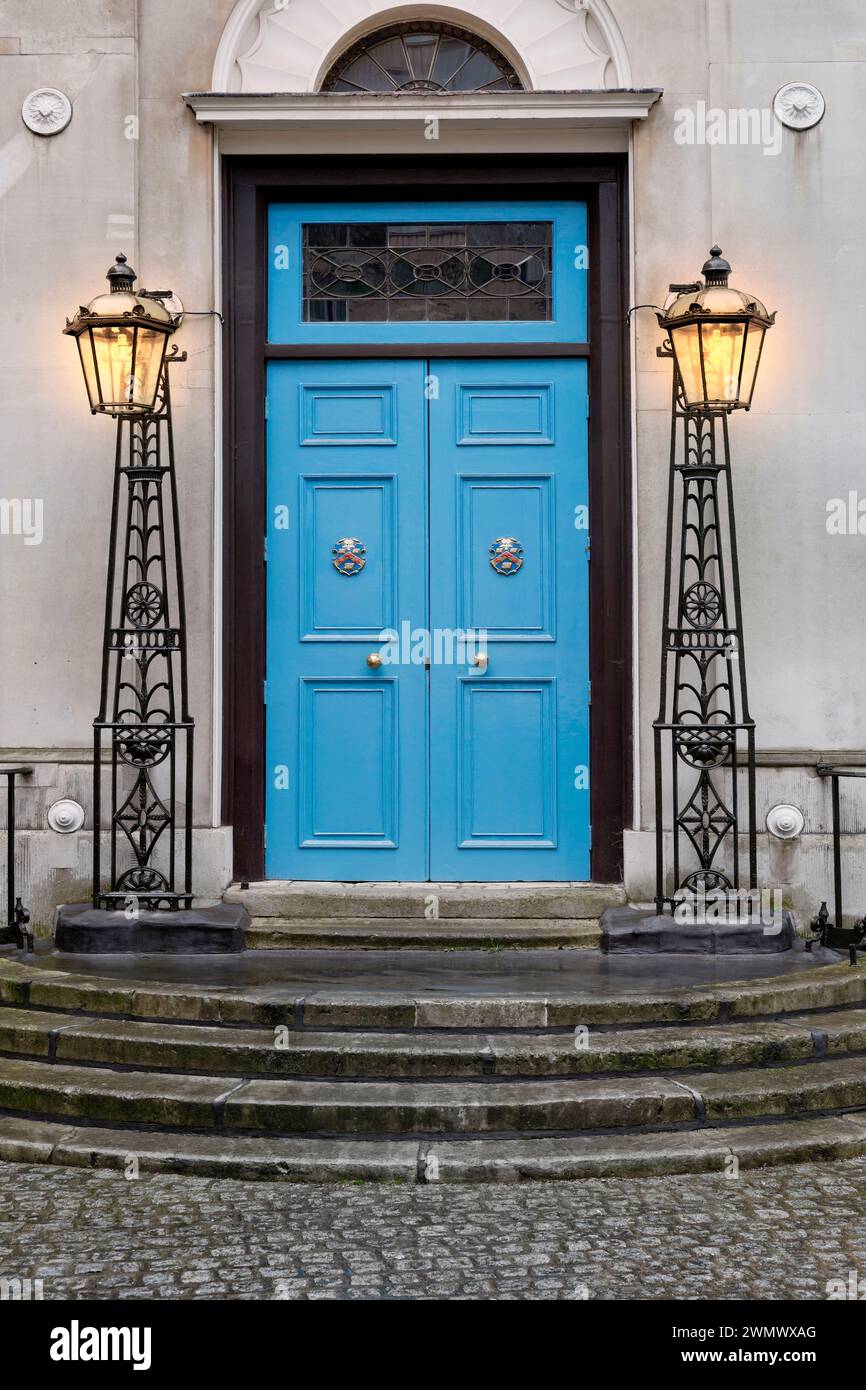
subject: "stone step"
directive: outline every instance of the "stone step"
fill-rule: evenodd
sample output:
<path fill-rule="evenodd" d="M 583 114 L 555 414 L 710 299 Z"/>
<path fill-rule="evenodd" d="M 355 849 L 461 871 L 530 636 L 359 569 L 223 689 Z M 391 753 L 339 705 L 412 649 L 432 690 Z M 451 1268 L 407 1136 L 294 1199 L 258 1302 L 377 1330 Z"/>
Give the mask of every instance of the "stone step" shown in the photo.
<path fill-rule="evenodd" d="M 463 920 L 448 918 L 433 923 L 417 917 L 334 919 L 255 917 L 245 932 L 245 946 L 249 949 L 283 949 L 447 950 L 546 949 L 596 949 L 601 942 L 601 931 L 596 919 L 579 920 L 559 918 L 474 918 Z"/>
<path fill-rule="evenodd" d="M 607 907 L 625 904 L 626 896 L 622 885 L 575 884 L 477 883 L 345 883 L 270 880 L 251 883 L 246 890 L 235 884 L 224 894 L 224 900 L 245 906 L 251 917 L 271 917 L 291 919 L 410 919 L 426 921 L 434 910 L 440 919 L 535 919 L 596 920 Z"/>
<path fill-rule="evenodd" d="M 575 1076 L 596 1074 L 762 1065 L 866 1051 L 866 1009 L 792 1016 L 787 1021 L 613 1031 L 549 1032 L 378 1032 L 257 1029 L 83 1018 L 75 1015 L 0 1006 L 0 1053 L 53 1063 L 121 1067 L 169 1072 L 195 1072 L 241 1078 L 251 1076 L 389 1079 Z"/>
<path fill-rule="evenodd" d="M 786 1015 L 866 1003 L 866 969 L 841 964 L 770 978 L 681 988 L 616 990 L 613 986 L 600 993 L 563 988 L 551 994 L 534 995 L 493 969 L 505 956 L 490 952 L 480 954 L 492 983 L 487 992 L 430 987 L 423 973 L 411 991 L 399 986 L 377 992 L 351 987 L 308 988 L 270 983 L 235 986 L 166 983 L 145 978 L 133 980 L 53 969 L 51 958 L 23 961 L 0 956 L 0 1004 L 130 1018 L 234 1025 L 369 1029 L 502 1029 L 573 1028 L 577 1026 L 725 1022 Z M 557 952 L 558 963 L 579 958 L 578 953 Z M 470 959 L 468 954 L 459 956 L 461 966 Z M 298 969 L 304 958 L 297 952 Z"/>
<path fill-rule="evenodd" d="M 597 1177 L 641 1177 L 702 1172 L 731 1172 L 732 1159 L 743 1169 L 779 1164 L 825 1161 L 866 1155 L 866 1115 L 838 1117 L 665 1133 L 586 1135 L 553 1138 L 397 1140 L 378 1141 L 215 1134 L 160 1133 L 48 1122 L 0 1115 L 0 1160 L 107 1169 L 129 1173 L 132 1162 L 142 1174 L 159 1172 L 250 1180 L 325 1181 L 377 1181 L 412 1184 L 573 1180 Z"/>
<path fill-rule="evenodd" d="M 619 1128 L 657 1128 L 866 1108 L 866 1069 L 861 1056 L 757 1070 L 595 1078 L 568 1077 L 507 1080 L 380 1081 L 307 1079 L 269 1080 L 106 1069 L 5 1057 L 0 1058 L 0 1109 L 45 1117 L 183 1128 L 320 1134 L 405 1135 L 565 1132 Z"/>
<path fill-rule="evenodd" d="M 297 950 L 196 964 L 192 971 L 173 961 L 99 964 L 100 975 L 53 955 L 0 960 L 0 1156 L 118 1167 L 132 1155 L 147 1169 L 315 1180 L 349 1178 L 418 1181 L 495 1181 L 718 1169 L 733 1157 L 747 1164 L 866 1153 L 866 970 L 807 962 L 747 981 L 721 983 L 647 990 L 638 982 L 670 976 L 642 965 L 599 969 L 590 952 L 475 951 L 450 954 L 346 951 L 333 969 L 333 952 Z M 383 926 L 403 930 L 396 916 Z"/>

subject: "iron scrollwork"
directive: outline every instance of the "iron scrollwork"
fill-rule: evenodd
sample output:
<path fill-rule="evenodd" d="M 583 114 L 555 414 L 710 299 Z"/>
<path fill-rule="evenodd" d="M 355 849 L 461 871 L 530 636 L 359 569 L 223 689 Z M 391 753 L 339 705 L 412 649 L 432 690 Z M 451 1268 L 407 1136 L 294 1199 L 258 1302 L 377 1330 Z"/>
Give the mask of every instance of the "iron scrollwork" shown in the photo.
<path fill-rule="evenodd" d="M 553 317 L 553 224 L 549 222 L 456 222 L 442 223 L 308 223 L 303 228 L 303 318 L 309 322 L 404 322 L 545 321 Z"/>
<path fill-rule="evenodd" d="M 93 906 L 117 910 L 131 903 L 148 910 L 189 908 L 192 904 L 191 874 L 194 724 L 188 706 L 186 619 L 172 431 L 169 365 L 185 360 L 185 353 L 167 356 L 153 413 L 118 423 L 100 706 L 94 725 L 94 809 Z M 103 887 L 101 843 L 103 784 L 106 752 L 109 765 L 109 842 L 108 887 Z"/>
<path fill-rule="evenodd" d="M 688 410 L 674 363 L 670 472 L 659 716 L 654 724 L 656 823 L 657 911 L 672 909 L 681 894 L 726 894 L 744 887 L 739 836 L 747 834 L 749 890 L 757 886 L 755 795 L 755 731 L 748 704 L 727 416 L 717 412 Z M 670 879 L 666 879 L 663 829 L 667 805 L 672 807 L 673 850 Z M 674 553 L 676 496 L 679 500 L 678 556 Z M 739 781 L 745 776 L 745 808 Z"/>

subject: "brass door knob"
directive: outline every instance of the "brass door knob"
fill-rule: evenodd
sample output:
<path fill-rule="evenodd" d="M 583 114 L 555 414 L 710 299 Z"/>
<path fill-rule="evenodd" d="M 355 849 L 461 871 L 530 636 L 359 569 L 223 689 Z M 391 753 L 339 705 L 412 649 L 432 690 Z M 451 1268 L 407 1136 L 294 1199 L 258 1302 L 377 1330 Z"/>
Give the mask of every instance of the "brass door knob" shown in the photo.
<path fill-rule="evenodd" d="M 486 671 L 489 663 L 489 655 L 485 652 L 479 652 L 474 656 L 472 665 L 481 671 Z"/>
<path fill-rule="evenodd" d="M 382 665 L 382 656 L 377 652 L 370 652 L 367 656 L 366 661 L 369 668 L 376 669 Z"/>

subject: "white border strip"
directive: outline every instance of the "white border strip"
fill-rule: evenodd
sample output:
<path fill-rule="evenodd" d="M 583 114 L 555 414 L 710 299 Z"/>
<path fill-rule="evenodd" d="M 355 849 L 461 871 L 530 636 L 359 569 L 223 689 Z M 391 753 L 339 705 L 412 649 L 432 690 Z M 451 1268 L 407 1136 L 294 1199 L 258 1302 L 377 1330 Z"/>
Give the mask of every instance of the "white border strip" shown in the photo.
<path fill-rule="evenodd" d="M 214 401 L 213 548 L 212 582 L 213 594 L 212 663 L 212 793 L 211 818 L 214 829 L 222 826 L 223 677 L 223 522 L 224 502 L 223 479 L 223 326 L 219 318 L 213 317 Z M 212 141 L 212 189 L 213 211 L 212 256 L 213 273 L 212 304 L 222 314 L 222 266 L 220 154 L 218 133 L 214 129 Z"/>
<path fill-rule="evenodd" d="M 639 583 L 640 577 L 639 552 L 639 516 L 637 409 L 637 338 L 636 315 L 631 315 L 629 325 L 630 408 L 632 529 L 631 540 L 632 566 L 632 657 L 631 661 L 633 753 L 632 793 L 633 797 L 632 828 L 638 831 L 641 827 L 641 737 Z M 629 133 L 628 166 L 627 176 L 629 245 L 628 264 L 629 306 L 636 303 L 636 275 L 635 144 L 633 127 Z"/>

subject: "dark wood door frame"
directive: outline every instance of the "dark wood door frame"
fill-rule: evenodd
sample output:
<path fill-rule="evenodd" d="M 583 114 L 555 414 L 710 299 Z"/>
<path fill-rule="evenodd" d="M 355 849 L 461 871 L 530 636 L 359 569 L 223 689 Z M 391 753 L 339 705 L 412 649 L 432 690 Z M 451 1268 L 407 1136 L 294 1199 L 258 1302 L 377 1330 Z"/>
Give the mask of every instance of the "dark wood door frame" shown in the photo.
<path fill-rule="evenodd" d="M 601 882 L 622 879 L 622 831 L 630 821 L 632 796 L 632 564 L 630 418 L 627 321 L 627 166 L 625 156 L 454 157 L 367 157 L 339 158 L 234 156 L 223 160 L 223 300 L 226 318 L 224 362 L 224 613 L 222 819 L 234 827 L 234 874 L 239 880 L 264 878 L 265 712 L 264 708 L 266 469 L 264 417 L 265 370 L 268 357 L 317 355 L 314 351 L 266 343 L 267 209 L 270 202 L 457 198 L 530 199 L 585 198 L 589 212 L 589 343 L 543 348 L 544 355 L 589 355 L 590 408 L 589 443 L 591 562 L 590 601 L 592 878 Z M 414 356 L 533 356 L 533 345 L 434 348 L 421 342 L 399 351 Z M 389 347 L 349 348 L 347 355 L 389 356 Z M 323 357 L 342 355 L 329 346 Z"/>

